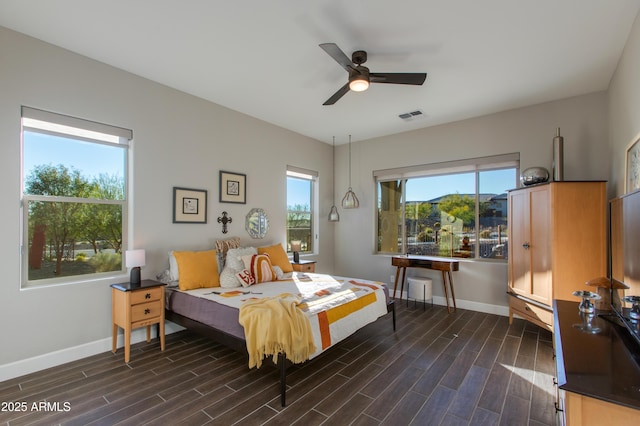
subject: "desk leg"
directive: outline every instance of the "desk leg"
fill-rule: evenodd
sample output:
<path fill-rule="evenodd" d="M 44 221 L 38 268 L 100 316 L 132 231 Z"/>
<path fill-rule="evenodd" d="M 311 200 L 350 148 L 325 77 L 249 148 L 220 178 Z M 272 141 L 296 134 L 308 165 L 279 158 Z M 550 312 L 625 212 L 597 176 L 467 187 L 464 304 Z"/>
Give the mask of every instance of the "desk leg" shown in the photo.
<path fill-rule="evenodd" d="M 442 271 L 443 283 L 443 287 L 445 295 L 445 297 L 448 313 L 452 312 L 451 311 L 449 301 L 448 287 L 447 280 L 446 272 L 444 271 Z"/>
<path fill-rule="evenodd" d="M 396 291 L 401 268 L 399 267 L 397 267 L 397 271 L 396 272 L 394 285 L 393 296 L 394 301 L 396 298 Z"/>
<path fill-rule="evenodd" d="M 447 274 L 449 278 L 449 283 L 451 291 L 451 294 L 453 302 L 454 311 L 458 310 L 457 309 L 454 291 L 454 285 L 452 277 L 451 271 L 447 271 Z"/>
<path fill-rule="evenodd" d="M 402 294 L 404 287 L 404 285 L 406 277 L 406 267 L 403 267 L 402 270 L 402 276 L 401 287 L 401 291 L 400 296 L 402 300 Z"/>

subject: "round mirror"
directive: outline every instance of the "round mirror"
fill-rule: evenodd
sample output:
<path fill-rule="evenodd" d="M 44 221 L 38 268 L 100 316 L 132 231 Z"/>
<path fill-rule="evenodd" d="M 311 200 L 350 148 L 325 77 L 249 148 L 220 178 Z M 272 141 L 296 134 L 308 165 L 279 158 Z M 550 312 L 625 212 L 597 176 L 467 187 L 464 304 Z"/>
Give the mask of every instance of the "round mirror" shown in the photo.
<path fill-rule="evenodd" d="M 246 217 L 245 229 L 252 238 L 260 239 L 264 238 L 268 230 L 269 224 L 267 216 L 263 209 L 259 208 L 252 208 Z"/>

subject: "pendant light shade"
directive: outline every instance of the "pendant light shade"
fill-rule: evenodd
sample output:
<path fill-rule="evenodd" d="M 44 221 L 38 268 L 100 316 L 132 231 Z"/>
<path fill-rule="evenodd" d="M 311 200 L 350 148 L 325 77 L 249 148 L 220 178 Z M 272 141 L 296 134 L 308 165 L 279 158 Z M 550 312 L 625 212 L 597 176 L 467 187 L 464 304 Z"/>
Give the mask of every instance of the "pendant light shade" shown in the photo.
<path fill-rule="evenodd" d="M 339 214 L 335 205 L 335 135 L 333 138 L 333 145 L 332 180 L 332 204 L 328 218 L 329 222 L 335 222 L 339 221 Z"/>
<path fill-rule="evenodd" d="M 359 201 L 356 195 L 353 191 L 351 185 L 351 135 L 349 135 L 349 187 L 347 192 L 343 198 L 341 203 L 343 208 L 348 209 L 359 208 Z"/>

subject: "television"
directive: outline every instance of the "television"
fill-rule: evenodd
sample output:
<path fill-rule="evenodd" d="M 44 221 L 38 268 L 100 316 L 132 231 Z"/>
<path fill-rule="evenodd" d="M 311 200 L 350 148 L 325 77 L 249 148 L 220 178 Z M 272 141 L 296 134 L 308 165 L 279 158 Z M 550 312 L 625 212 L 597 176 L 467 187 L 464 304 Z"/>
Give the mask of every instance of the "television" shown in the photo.
<path fill-rule="evenodd" d="M 640 345 L 640 191 L 635 191 L 613 199 L 609 201 L 610 223 L 609 271 L 611 280 L 611 308 L 618 318 L 626 327 Z"/>

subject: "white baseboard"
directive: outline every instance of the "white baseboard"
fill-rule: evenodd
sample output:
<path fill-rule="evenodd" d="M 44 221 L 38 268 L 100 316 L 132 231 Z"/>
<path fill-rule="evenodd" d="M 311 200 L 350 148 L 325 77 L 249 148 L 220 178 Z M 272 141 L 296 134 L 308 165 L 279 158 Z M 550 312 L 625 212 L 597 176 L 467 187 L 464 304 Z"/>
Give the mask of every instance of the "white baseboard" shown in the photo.
<path fill-rule="evenodd" d="M 100 340 L 48 353 L 2 365 L 0 367 L 0 382 L 32 373 L 104 352 L 111 351 L 112 338 L 108 337 Z M 131 344 L 138 343 L 146 340 L 146 332 L 145 328 L 140 328 L 132 331 L 131 340 Z M 165 335 L 170 334 L 184 329 L 177 325 L 167 321 L 165 324 Z M 123 347 L 124 336 L 119 332 L 117 346 L 119 349 Z"/>
<path fill-rule="evenodd" d="M 456 297 L 456 306 L 462 309 L 464 309 L 503 316 L 509 316 L 509 307 L 507 306 L 488 304 L 479 302 L 457 299 Z M 433 304 L 437 305 L 446 306 L 446 301 L 444 297 L 440 296 L 433 296 Z M 402 303 L 406 303 L 406 292 L 403 292 L 402 295 L 404 298 Z M 413 303 L 413 298 L 409 303 Z M 419 304 L 422 301 L 418 300 Z"/>

